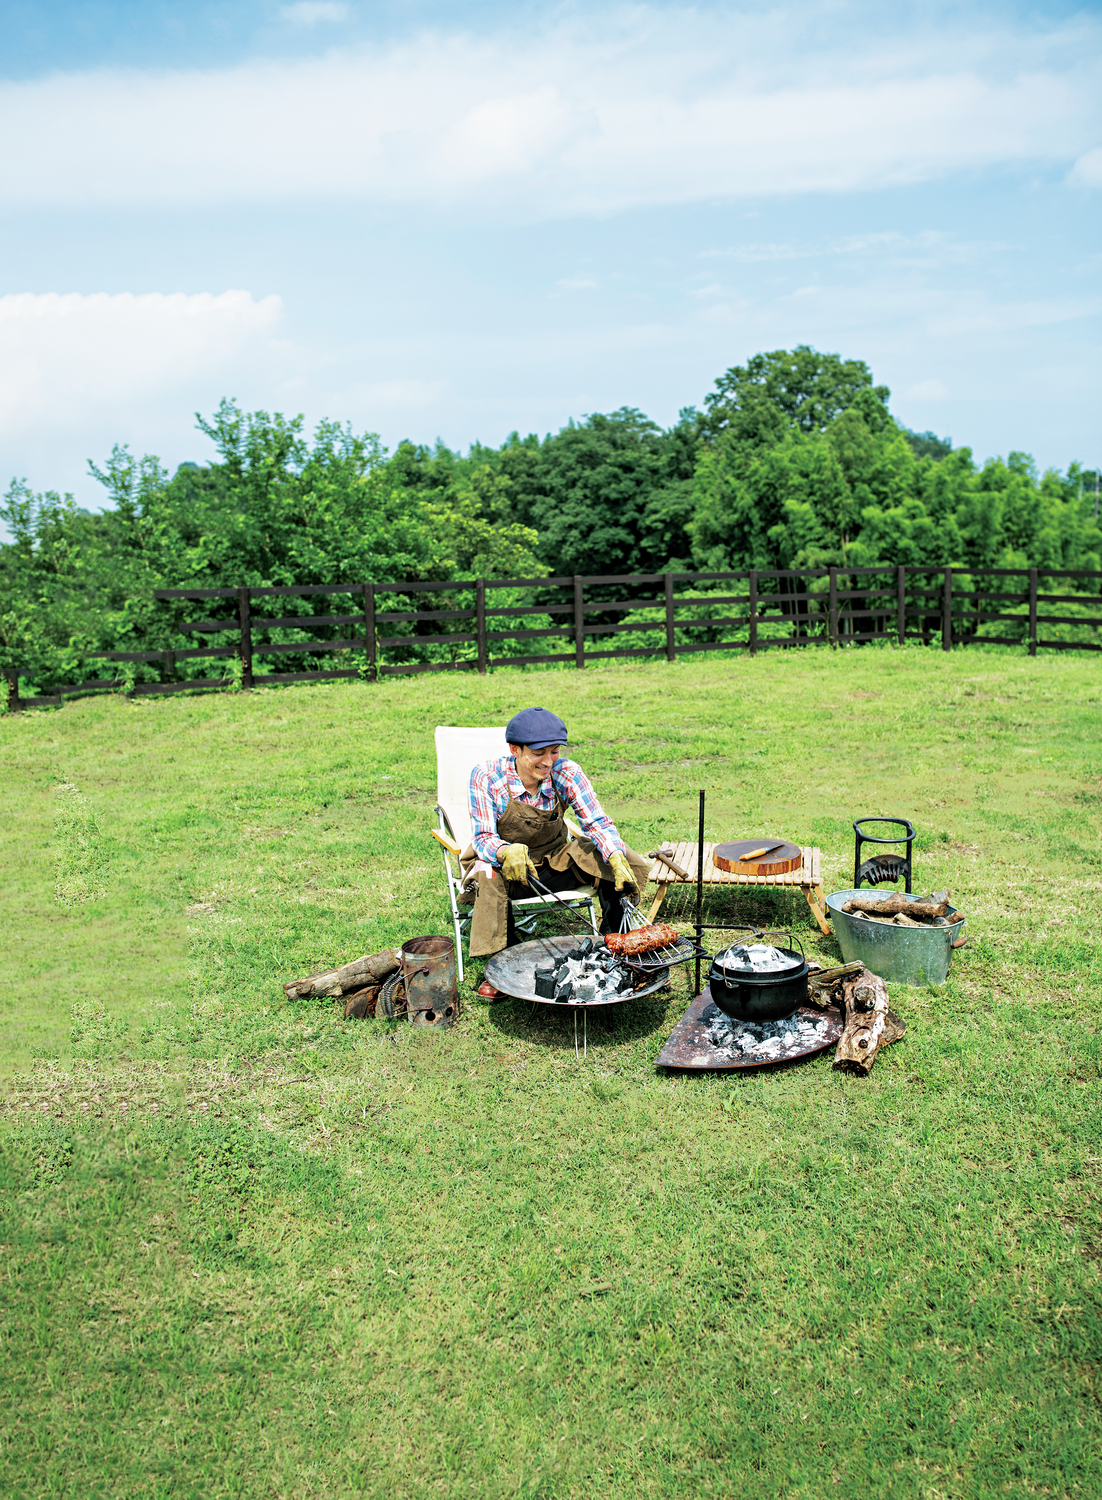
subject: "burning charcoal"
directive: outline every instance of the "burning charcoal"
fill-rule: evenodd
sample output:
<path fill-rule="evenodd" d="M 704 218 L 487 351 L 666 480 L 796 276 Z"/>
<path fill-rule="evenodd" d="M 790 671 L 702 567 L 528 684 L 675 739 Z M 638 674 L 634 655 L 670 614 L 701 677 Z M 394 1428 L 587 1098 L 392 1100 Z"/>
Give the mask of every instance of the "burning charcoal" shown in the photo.
<path fill-rule="evenodd" d="M 572 980 L 569 976 L 565 976 L 557 981 L 554 992 L 554 1000 L 558 1003 L 567 1003 L 571 998 L 573 993 L 574 985 Z"/>
<path fill-rule="evenodd" d="M 578 950 L 579 956 L 587 957 L 594 952 L 594 942 L 592 938 L 587 937 L 580 944 Z"/>
<path fill-rule="evenodd" d="M 542 998 L 553 998 L 556 990 L 556 974 L 557 966 L 553 964 L 545 964 L 536 967 L 534 978 L 536 995 Z"/>

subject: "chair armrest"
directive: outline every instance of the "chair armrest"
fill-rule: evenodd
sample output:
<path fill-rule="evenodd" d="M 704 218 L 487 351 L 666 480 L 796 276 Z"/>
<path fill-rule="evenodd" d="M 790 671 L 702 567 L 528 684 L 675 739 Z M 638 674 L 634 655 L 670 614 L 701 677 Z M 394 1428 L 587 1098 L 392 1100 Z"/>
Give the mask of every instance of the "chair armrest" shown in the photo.
<path fill-rule="evenodd" d="M 440 844 L 457 858 L 460 857 L 462 852 L 459 845 L 442 833 L 435 829 L 430 828 L 427 832 Z"/>
<path fill-rule="evenodd" d="M 564 818 L 564 824 L 569 833 L 576 838 L 580 838 L 584 836 L 580 827 L 568 818 Z"/>

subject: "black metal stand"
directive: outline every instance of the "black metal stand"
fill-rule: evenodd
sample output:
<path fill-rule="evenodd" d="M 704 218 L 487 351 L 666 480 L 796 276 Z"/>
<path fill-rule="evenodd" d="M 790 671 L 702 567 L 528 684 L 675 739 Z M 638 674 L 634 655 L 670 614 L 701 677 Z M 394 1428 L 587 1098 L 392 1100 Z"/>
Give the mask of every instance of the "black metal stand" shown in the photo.
<path fill-rule="evenodd" d="M 705 812 L 705 791 L 702 787 L 699 791 L 698 824 L 697 878 L 695 914 L 695 938 L 698 951 L 702 946 L 703 859 Z M 700 992 L 700 957 L 697 956 L 695 966 L 695 979 L 696 993 Z"/>
<path fill-rule="evenodd" d="M 860 890 L 863 878 L 868 880 L 870 885 L 875 885 L 884 880 L 896 880 L 905 876 L 905 893 L 912 893 L 912 846 L 915 836 L 913 825 L 907 819 L 878 816 L 867 816 L 853 822 L 856 839 L 855 845 L 854 888 Z M 873 856 L 862 867 L 861 850 L 864 842 L 880 844 L 906 844 L 905 854 L 892 856 Z M 894 837 L 880 837 L 864 833 L 861 826 L 870 822 L 885 823 L 904 828 L 907 833 Z M 870 871 L 869 867 L 877 864 L 881 867 Z"/>

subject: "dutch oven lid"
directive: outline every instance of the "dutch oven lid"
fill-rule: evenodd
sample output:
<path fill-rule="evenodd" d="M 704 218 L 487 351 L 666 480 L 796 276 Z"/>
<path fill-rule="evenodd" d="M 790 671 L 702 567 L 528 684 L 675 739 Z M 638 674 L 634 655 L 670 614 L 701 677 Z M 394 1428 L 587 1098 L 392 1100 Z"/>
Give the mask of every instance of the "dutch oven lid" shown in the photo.
<path fill-rule="evenodd" d="M 764 980 L 768 982 L 796 974 L 804 968 L 806 962 L 802 954 L 759 942 L 734 944 L 718 953 L 713 960 L 712 969 L 717 978 L 731 978 L 739 980 Z"/>

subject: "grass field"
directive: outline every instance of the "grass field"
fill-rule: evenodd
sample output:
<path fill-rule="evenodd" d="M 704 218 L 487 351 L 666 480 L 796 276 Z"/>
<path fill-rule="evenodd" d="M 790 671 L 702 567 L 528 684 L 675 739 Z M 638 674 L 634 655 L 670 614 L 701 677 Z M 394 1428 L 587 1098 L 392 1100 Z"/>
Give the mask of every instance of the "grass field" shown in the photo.
<path fill-rule="evenodd" d="M 1102 678 L 1097 660 L 906 648 L 407 681 L 169 699 L 92 698 L 1 720 L 4 884 L 0 1281 L 0 1491 L 13 1497 L 688 1496 L 1092 1497 L 1099 1494 L 1099 978 Z M 278 982 L 447 925 L 432 819 L 435 723 L 492 723 L 534 700 L 561 711 L 604 803 L 636 850 L 695 833 L 697 788 L 708 790 L 708 837 L 775 831 L 822 846 L 828 890 L 851 884 L 853 816 L 909 815 L 918 828 L 916 888 L 948 887 L 973 932 L 941 991 L 892 988 L 909 1031 L 864 1080 L 833 1074 L 828 1057 L 742 1076 L 658 1076 L 653 1061 L 688 1000 L 684 977 L 652 1000 L 589 1022 L 589 1061 L 577 1063 L 567 1019 L 520 1003 L 473 999 L 452 1033 L 415 1032 L 403 1023 L 344 1023 L 327 1002 L 287 1005 Z M 836 956 L 795 896 L 744 894 L 742 916 L 794 920 L 810 953 Z"/>

